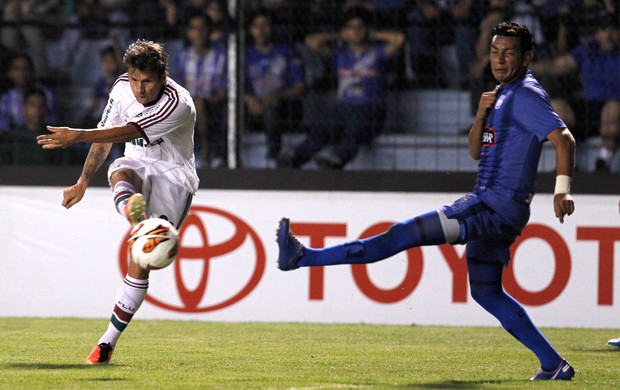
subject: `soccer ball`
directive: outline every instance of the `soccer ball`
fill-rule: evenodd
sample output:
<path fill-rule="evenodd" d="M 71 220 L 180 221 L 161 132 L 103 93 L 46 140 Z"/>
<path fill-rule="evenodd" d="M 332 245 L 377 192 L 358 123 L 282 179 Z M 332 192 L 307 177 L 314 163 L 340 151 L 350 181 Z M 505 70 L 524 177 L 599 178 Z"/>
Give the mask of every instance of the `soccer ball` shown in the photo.
<path fill-rule="evenodd" d="M 176 258 L 178 251 L 178 231 L 171 223 L 166 220 L 159 218 L 151 218 L 145 220 L 134 226 L 130 234 L 128 245 L 130 255 L 132 259 L 137 265 L 146 270 L 156 270 L 164 268 L 170 265 Z"/>

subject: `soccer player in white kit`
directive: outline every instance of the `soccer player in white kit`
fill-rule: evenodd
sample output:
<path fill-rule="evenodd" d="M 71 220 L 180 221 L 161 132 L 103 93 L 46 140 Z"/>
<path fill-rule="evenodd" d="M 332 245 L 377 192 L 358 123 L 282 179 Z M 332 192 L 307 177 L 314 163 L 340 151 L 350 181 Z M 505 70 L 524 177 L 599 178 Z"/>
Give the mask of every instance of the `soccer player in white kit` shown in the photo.
<path fill-rule="evenodd" d="M 45 149 L 65 148 L 79 142 L 92 143 L 81 174 L 76 184 L 64 189 L 62 205 L 68 209 L 82 199 L 90 181 L 106 159 L 114 142 L 125 142 L 125 156 L 113 161 L 108 170 L 108 177 L 118 212 L 126 216 L 132 226 L 147 218 L 154 217 L 166 219 L 178 228 L 184 221 L 199 183 L 195 168 L 194 151 L 194 129 L 196 118 L 196 111 L 189 92 L 167 76 L 168 56 L 160 44 L 144 40 L 139 40 L 129 46 L 122 59 L 129 71 L 120 76 L 113 86 L 101 120 L 96 129 L 77 129 L 65 127 L 47 127 L 53 133 L 37 137 L 37 142 Z M 86 360 L 87 364 L 108 364 L 121 334 L 144 300 L 147 292 L 149 272 L 131 261 L 127 274 L 117 293 L 112 315 L 107 330 Z"/>

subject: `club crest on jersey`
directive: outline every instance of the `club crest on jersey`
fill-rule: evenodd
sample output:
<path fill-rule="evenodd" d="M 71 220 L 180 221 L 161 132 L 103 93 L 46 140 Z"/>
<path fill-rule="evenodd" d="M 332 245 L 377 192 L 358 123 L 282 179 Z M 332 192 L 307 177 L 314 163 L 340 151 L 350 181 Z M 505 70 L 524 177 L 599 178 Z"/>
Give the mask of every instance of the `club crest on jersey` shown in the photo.
<path fill-rule="evenodd" d="M 492 146 L 496 144 L 496 134 L 495 132 L 492 128 L 488 127 L 486 127 L 482 135 L 482 145 L 485 146 Z"/>
<path fill-rule="evenodd" d="M 505 95 L 501 95 L 497 100 L 495 105 L 495 109 L 499 109 L 503 103 L 504 99 L 505 99 Z"/>

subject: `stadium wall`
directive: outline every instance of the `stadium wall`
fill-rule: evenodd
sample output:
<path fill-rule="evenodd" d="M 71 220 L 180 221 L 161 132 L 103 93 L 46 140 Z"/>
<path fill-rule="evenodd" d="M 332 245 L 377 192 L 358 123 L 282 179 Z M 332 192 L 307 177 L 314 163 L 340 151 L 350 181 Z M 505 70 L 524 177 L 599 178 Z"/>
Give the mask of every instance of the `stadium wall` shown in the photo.
<path fill-rule="evenodd" d="M 277 252 L 273 232 L 280 216 L 289 215 L 302 242 L 315 246 L 327 245 L 380 232 L 390 224 L 449 203 L 472 186 L 473 176 L 460 174 L 394 174 L 389 172 L 339 173 L 256 171 L 201 171 L 202 185 L 196 196 L 190 217 L 181 232 L 181 251 L 178 261 L 168 269 L 152 272 L 150 293 L 136 318 L 218 321 L 271 321 L 495 326 L 496 322 L 469 298 L 463 245 L 418 248 L 370 266 L 316 268 L 282 272 L 275 268 Z M 124 219 L 115 213 L 105 177 L 100 175 L 81 203 L 66 211 L 60 204 L 63 186 L 73 183 L 80 169 L 64 168 L 0 167 L 0 232 L 4 246 L 0 259 L 0 312 L 2 316 L 107 318 L 126 266 L 125 243 L 129 228 Z M 576 190 L 577 212 L 561 224 L 553 217 L 552 195 L 543 189 L 534 199 L 530 224 L 513 247 L 513 260 L 504 280 L 505 288 L 525 304 L 535 321 L 542 326 L 569 327 L 617 328 L 620 321 L 620 289 L 614 287 L 620 278 L 616 243 L 620 238 L 616 176 L 577 175 L 574 187 L 591 189 L 589 194 Z M 552 177 L 542 174 L 541 187 L 552 188 Z M 581 186 L 596 182 L 599 189 Z"/>

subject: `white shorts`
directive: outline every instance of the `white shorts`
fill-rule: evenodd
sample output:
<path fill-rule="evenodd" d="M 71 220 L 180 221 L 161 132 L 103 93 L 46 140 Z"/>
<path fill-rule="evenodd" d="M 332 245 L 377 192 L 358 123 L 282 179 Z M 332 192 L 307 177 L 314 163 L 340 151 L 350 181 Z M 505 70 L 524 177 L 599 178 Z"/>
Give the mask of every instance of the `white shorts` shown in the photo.
<path fill-rule="evenodd" d="M 111 175 L 116 171 L 122 169 L 128 169 L 134 172 L 141 178 L 143 185 L 141 189 L 135 189 L 144 195 L 147 206 L 146 214 L 148 218 L 162 218 L 169 221 L 178 228 L 181 226 L 189 210 L 193 196 L 182 184 L 172 180 L 166 173 L 170 170 L 169 164 L 161 161 L 156 161 L 142 158 L 128 157 L 122 157 L 114 161 L 110 166 L 108 170 L 108 180 L 111 186 L 110 179 Z"/>

